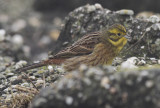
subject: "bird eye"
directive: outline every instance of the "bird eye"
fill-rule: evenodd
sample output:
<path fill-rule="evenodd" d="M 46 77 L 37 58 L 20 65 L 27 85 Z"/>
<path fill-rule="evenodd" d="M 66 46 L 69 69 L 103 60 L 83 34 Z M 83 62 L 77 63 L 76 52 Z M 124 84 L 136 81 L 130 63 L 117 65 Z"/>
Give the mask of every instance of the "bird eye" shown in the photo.
<path fill-rule="evenodd" d="M 116 34 L 119 36 L 121 36 L 121 33 Z"/>

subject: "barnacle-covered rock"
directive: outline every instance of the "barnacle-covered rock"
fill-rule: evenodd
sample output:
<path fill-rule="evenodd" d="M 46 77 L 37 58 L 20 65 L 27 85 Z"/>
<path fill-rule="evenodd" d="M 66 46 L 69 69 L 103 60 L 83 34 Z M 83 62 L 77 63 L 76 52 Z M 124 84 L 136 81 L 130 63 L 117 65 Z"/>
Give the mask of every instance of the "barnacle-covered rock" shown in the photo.
<path fill-rule="evenodd" d="M 159 107 L 160 96 L 158 95 L 160 90 L 159 82 L 160 74 L 160 68 L 141 70 L 137 70 L 125 72 L 115 72 L 114 69 L 115 68 L 103 66 L 105 67 L 98 67 L 90 68 L 83 66 L 79 69 L 80 70 L 74 71 L 66 75 L 54 85 L 41 90 L 40 94 L 35 98 L 32 104 L 32 108 L 51 108 L 49 107 L 55 108 L 59 107 L 64 108 L 70 108 L 68 107 L 76 108 L 80 108 L 84 107 L 89 108 L 95 107 L 96 108 L 106 108 L 106 106 L 110 108 L 158 108 Z"/>

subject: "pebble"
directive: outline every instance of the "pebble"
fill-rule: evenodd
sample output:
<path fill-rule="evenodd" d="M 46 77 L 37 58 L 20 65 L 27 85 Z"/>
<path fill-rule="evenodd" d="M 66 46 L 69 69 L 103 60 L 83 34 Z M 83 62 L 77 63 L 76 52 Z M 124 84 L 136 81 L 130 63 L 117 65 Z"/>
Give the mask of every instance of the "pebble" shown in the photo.
<path fill-rule="evenodd" d="M 37 78 L 34 76 L 29 76 L 30 79 L 35 80 Z"/>
<path fill-rule="evenodd" d="M 155 58 L 150 58 L 150 60 L 154 61 L 155 60 L 157 59 Z"/>
<path fill-rule="evenodd" d="M 11 78 L 10 76 L 10 81 L 12 81 L 17 80 L 18 76 L 12 76 Z"/>
<path fill-rule="evenodd" d="M 145 47 L 146 46 L 141 46 L 141 49 L 144 49 Z"/>
<path fill-rule="evenodd" d="M 157 64 L 157 61 L 156 60 L 152 60 L 152 64 Z"/>
<path fill-rule="evenodd" d="M 25 65 L 27 64 L 27 62 L 23 60 L 20 60 L 22 61 L 17 62 L 15 66 L 16 69 L 20 68 Z"/>
<path fill-rule="evenodd" d="M 18 20 L 14 22 L 11 26 L 11 29 L 15 32 L 17 32 L 21 30 L 26 27 L 26 21 L 22 19 L 18 19 Z"/>
<path fill-rule="evenodd" d="M 65 101 L 67 105 L 71 105 L 73 102 L 73 98 L 71 96 L 67 96 L 65 100 Z"/>
<path fill-rule="evenodd" d="M 138 58 L 136 57 L 131 57 L 126 60 L 128 61 L 123 62 L 120 67 L 122 71 L 123 70 L 128 69 L 133 69 L 138 68 L 136 65 L 138 61 Z"/>
<path fill-rule="evenodd" d="M 104 8 L 100 5 L 102 4 L 97 3 L 95 5 L 96 9 L 102 9 Z"/>
<path fill-rule="evenodd" d="M 6 68 L 6 66 L 0 66 L 0 72 L 4 71 Z"/>
<path fill-rule="evenodd" d="M 151 27 L 147 27 L 149 28 L 146 28 L 146 32 L 150 31 L 151 29 Z"/>
<path fill-rule="evenodd" d="M 14 76 L 14 73 L 8 73 L 7 72 L 6 77 L 9 77 Z"/>
<path fill-rule="evenodd" d="M 43 84 L 44 82 L 44 80 L 37 80 L 37 84 Z"/>
<path fill-rule="evenodd" d="M 18 46 L 18 48 L 22 46 L 24 42 L 23 37 L 21 35 L 17 34 L 13 36 L 12 39 L 12 43 Z"/>
<path fill-rule="evenodd" d="M 30 85 L 27 83 L 22 83 L 21 86 L 25 87 L 29 87 Z"/>
<path fill-rule="evenodd" d="M 22 48 L 25 55 L 25 56 L 29 58 L 31 55 L 31 48 L 28 46 L 23 46 L 23 48 Z"/>
<path fill-rule="evenodd" d="M 5 86 L 1 84 L 0 86 L 0 90 L 2 90 Z"/>
<path fill-rule="evenodd" d="M 115 12 L 121 15 L 134 15 L 134 11 L 133 10 L 123 9 Z"/>
<path fill-rule="evenodd" d="M 158 16 L 154 15 L 153 15 L 149 17 L 148 20 L 150 22 L 154 23 L 158 23 L 160 20 L 160 18 Z"/>
<path fill-rule="evenodd" d="M 79 68 L 80 72 L 81 71 L 87 70 L 88 67 L 84 64 L 81 64 Z"/>
<path fill-rule="evenodd" d="M 0 75 L 0 80 L 7 78 L 4 76 L 6 75 L 0 74 Z"/>
<path fill-rule="evenodd" d="M 28 22 L 29 22 L 30 25 L 37 28 L 41 26 L 41 20 L 40 22 L 39 18 L 35 17 L 30 17 Z"/>
<path fill-rule="evenodd" d="M 150 27 L 153 28 L 153 30 L 160 30 L 160 23 L 155 23 L 157 24 L 154 24 Z"/>
<path fill-rule="evenodd" d="M 160 58 L 158 61 L 158 64 L 160 64 Z"/>
<path fill-rule="evenodd" d="M 10 88 L 7 88 L 3 90 L 5 93 L 9 92 L 10 90 Z"/>
<path fill-rule="evenodd" d="M 137 64 L 137 65 L 142 66 L 146 64 L 146 61 L 144 60 L 140 60 Z"/>
<path fill-rule="evenodd" d="M 52 72 L 53 72 L 53 66 L 49 65 L 48 68 L 49 71 Z"/>
<path fill-rule="evenodd" d="M 111 88 L 110 87 L 109 83 L 110 81 L 108 77 L 104 77 L 101 81 L 101 86 L 107 89 Z"/>
<path fill-rule="evenodd" d="M 44 98 L 38 98 L 35 102 L 34 106 L 35 104 L 35 107 L 47 102 L 48 101 Z"/>
<path fill-rule="evenodd" d="M 93 5 L 88 5 L 87 8 L 87 12 L 90 13 L 96 10 L 96 7 Z"/>
<path fill-rule="evenodd" d="M 0 42 L 5 40 L 5 36 L 6 32 L 4 29 L 0 29 Z"/>
<path fill-rule="evenodd" d="M 149 88 L 153 87 L 154 83 L 153 81 L 149 80 L 148 82 L 147 80 L 145 84 L 147 88 Z"/>

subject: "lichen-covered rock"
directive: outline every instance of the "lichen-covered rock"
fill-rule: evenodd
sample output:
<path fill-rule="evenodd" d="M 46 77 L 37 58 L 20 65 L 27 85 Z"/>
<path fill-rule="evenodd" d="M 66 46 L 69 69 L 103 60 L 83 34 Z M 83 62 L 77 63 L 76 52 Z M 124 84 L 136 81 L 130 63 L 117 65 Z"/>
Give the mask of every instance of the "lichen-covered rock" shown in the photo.
<path fill-rule="evenodd" d="M 131 108 L 156 108 L 160 107 L 159 103 L 160 99 L 160 88 L 159 84 L 160 80 L 160 68 L 149 69 L 143 70 L 137 70 L 125 72 L 115 72 L 113 67 L 99 67 L 89 68 L 85 66 L 81 66 L 79 70 L 70 73 L 64 76 L 64 77 L 51 87 L 46 88 L 42 90 L 41 91 L 39 95 L 35 98 L 32 104 L 32 108 L 51 108 L 49 107 L 56 108 L 70 108 L 68 107 L 76 108 L 80 108 L 84 107 L 89 108 L 95 107 L 96 108 Z"/>
<path fill-rule="evenodd" d="M 160 57 L 159 42 L 160 35 L 159 30 L 160 32 L 160 26 L 159 21 L 160 21 L 159 17 L 155 16 L 156 15 L 149 17 L 151 18 L 145 19 L 136 18 L 133 16 L 131 16 L 135 13 L 131 10 L 127 10 L 111 11 L 107 9 L 102 8 L 97 8 L 96 4 L 94 5 L 88 5 L 80 7 L 71 12 L 70 13 L 65 19 L 65 24 L 61 32 L 54 50 L 51 54 L 51 56 L 55 54 L 58 51 L 69 45 L 80 38 L 82 36 L 86 34 L 94 31 L 98 31 L 115 23 L 120 23 L 122 24 L 127 28 L 128 34 L 131 38 L 126 48 L 133 47 L 129 49 L 131 50 L 126 50 L 121 54 L 127 56 L 125 57 L 134 56 L 144 56 L 155 57 L 159 58 Z"/>

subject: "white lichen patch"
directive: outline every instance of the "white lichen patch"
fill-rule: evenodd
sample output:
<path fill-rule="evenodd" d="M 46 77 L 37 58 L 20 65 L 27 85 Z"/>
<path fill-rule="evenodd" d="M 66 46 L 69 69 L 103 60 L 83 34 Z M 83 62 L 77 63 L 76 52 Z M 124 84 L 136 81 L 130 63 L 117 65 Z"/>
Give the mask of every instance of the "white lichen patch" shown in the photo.
<path fill-rule="evenodd" d="M 144 49 L 145 47 L 146 46 L 141 46 L 141 49 Z"/>
<path fill-rule="evenodd" d="M 87 5 L 87 13 L 89 13 L 95 11 L 96 9 L 95 5 Z"/>
<path fill-rule="evenodd" d="M 23 60 L 22 60 L 18 62 L 17 62 L 15 66 L 16 69 L 20 68 L 27 64 L 27 62 Z"/>
<path fill-rule="evenodd" d="M 151 29 L 151 27 L 147 27 L 149 28 L 146 28 L 146 32 L 150 31 Z"/>
<path fill-rule="evenodd" d="M 148 22 L 157 23 L 160 21 L 160 18 L 158 16 L 154 15 L 153 15 L 148 18 Z"/>
<path fill-rule="evenodd" d="M 122 69 L 120 70 L 131 69 L 139 68 L 135 65 L 137 64 L 139 59 L 136 57 L 131 57 L 126 60 L 128 61 L 123 62 L 120 67 Z"/>
<path fill-rule="evenodd" d="M 102 4 L 97 3 L 95 5 L 96 9 L 102 9 L 104 8 L 100 5 Z"/>
<path fill-rule="evenodd" d="M 128 16 L 134 15 L 134 11 L 132 10 L 127 9 L 123 9 L 115 12 L 118 14 L 123 15 L 130 15 Z"/>
<path fill-rule="evenodd" d="M 52 72 L 53 72 L 53 66 L 49 65 L 48 68 L 49 71 Z"/>
<path fill-rule="evenodd" d="M 146 64 L 146 61 L 144 60 L 140 60 L 137 65 L 142 66 Z"/>
<path fill-rule="evenodd" d="M 160 23 L 155 23 L 157 24 L 154 24 L 150 27 L 153 28 L 153 30 L 160 30 Z"/>

